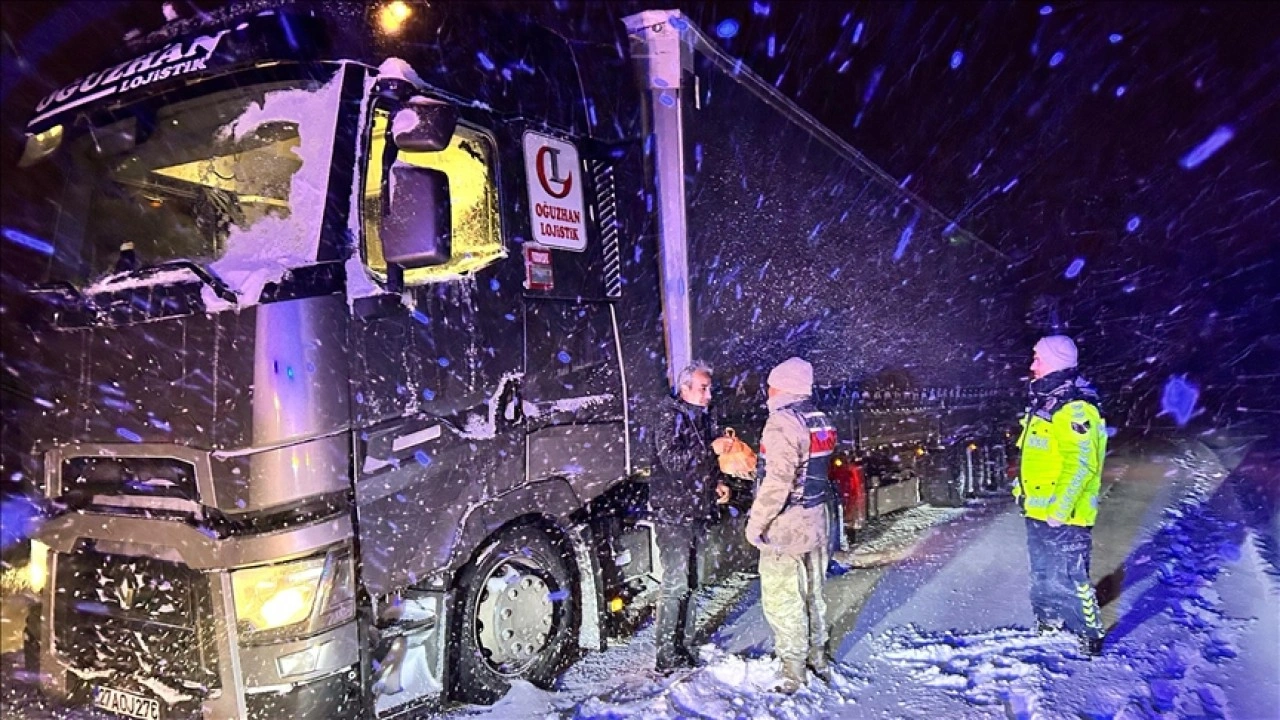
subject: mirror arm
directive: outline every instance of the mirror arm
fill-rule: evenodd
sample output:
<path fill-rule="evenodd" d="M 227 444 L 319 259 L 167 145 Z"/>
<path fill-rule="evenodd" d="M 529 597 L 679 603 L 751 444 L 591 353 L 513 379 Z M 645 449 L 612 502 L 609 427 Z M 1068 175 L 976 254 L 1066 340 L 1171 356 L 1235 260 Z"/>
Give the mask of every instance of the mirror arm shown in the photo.
<path fill-rule="evenodd" d="M 392 293 L 399 295 L 404 291 L 404 270 L 402 266 L 396 263 L 387 263 L 387 290 Z"/>

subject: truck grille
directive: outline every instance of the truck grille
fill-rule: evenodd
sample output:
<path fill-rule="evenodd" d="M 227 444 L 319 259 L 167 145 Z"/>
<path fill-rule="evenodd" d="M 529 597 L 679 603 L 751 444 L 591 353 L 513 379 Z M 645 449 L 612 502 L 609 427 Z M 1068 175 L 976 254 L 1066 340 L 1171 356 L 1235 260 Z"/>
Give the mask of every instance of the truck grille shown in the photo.
<path fill-rule="evenodd" d="M 78 670 L 117 673 L 126 677 L 164 682 L 178 692 L 201 695 L 217 685 L 216 649 L 209 619 L 213 617 L 207 577 L 183 564 L 148 558 L 120 556 L 84 550 L 58 557 L 56 571 L 59 592 L 54 606 L 55 650 L 62 659 Z"/>

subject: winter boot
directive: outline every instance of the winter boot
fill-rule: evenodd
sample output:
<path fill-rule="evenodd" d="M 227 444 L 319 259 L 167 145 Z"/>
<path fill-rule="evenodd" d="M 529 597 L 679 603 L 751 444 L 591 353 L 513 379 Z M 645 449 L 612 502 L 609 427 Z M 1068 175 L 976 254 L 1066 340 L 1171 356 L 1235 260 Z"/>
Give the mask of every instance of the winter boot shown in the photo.
<path fill-rule="evenodd" d="M 829 683 L 831 676 L 830 661 L 825 651 L 821 650 L 817 650 L 810 653 L 806 664 L 807 670 L 824 683 Z"/>
<path fill-rule="evenodd" d="M 1088 657 L 1092 658 L 1101 656 L 1103 653 L 1103 648 L 1104 638 L 1100 637 L 1093 637 L 1082 635 L 1079 639 L 1082 653 Z"/>
<path fill-rule="evenodd" d="M 807 684 L 807 674 L 805 663 L 800 661 L 782 661 L 782 676 L 780 681 L 774 688 L 774 692 L 790 695 L 795 693 Z"/>
<path fill-rule="evenodd" d="M 1042 636 L 1053 634 L 1064 630 L 1064 621 L 1056 619 L 1052 620 L 1042 619 L 1037 619 L 1037 633 Z"/>
<path fill-rule="evenodd" d="M 664 648 L 657 653 L 655 669 L 658 673 L 667 674 L 680 670 L 694 668 L 696 664 L 686 651 L 681 653 L 681 649 L 673 648 Z"/>

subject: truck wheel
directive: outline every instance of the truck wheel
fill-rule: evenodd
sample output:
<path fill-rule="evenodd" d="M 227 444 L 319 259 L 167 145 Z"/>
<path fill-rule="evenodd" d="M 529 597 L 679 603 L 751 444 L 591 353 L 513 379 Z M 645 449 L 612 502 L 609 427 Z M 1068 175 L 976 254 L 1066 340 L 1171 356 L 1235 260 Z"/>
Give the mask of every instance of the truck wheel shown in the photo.
<path fill-rule="evenodd" d="M 458 589 L 459 604 L 454 615 L 454 658 L 450 684 L 453 697 L 467 702 L 491 704 L 506 693 L 511 679 L 522 678 L 540 686 L 549 686 L 560 670 L 571 660 L 579 612 L 569 560 L 543 530 L 533 526 L 520 526 L 503 531 L 461 574 Z"/>

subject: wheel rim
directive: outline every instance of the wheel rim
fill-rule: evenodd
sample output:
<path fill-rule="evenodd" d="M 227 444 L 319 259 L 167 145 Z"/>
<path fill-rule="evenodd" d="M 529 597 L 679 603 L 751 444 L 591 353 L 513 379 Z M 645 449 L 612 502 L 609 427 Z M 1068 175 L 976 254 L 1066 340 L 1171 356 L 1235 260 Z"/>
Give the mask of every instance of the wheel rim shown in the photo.
<path fill-rule="evenodd" d="M 546 648 L 552 635 L 555 621 L 555 607 L 551 600 L 552 589 L 546 581 L 547 572 L 536 565 L 523 563 L 508 559 L 498 564 L 483 578 L 475 613 L 475 635 L 481 654 L 494 670 L 504 676 L 518 676 L 535 662 Z"/>

